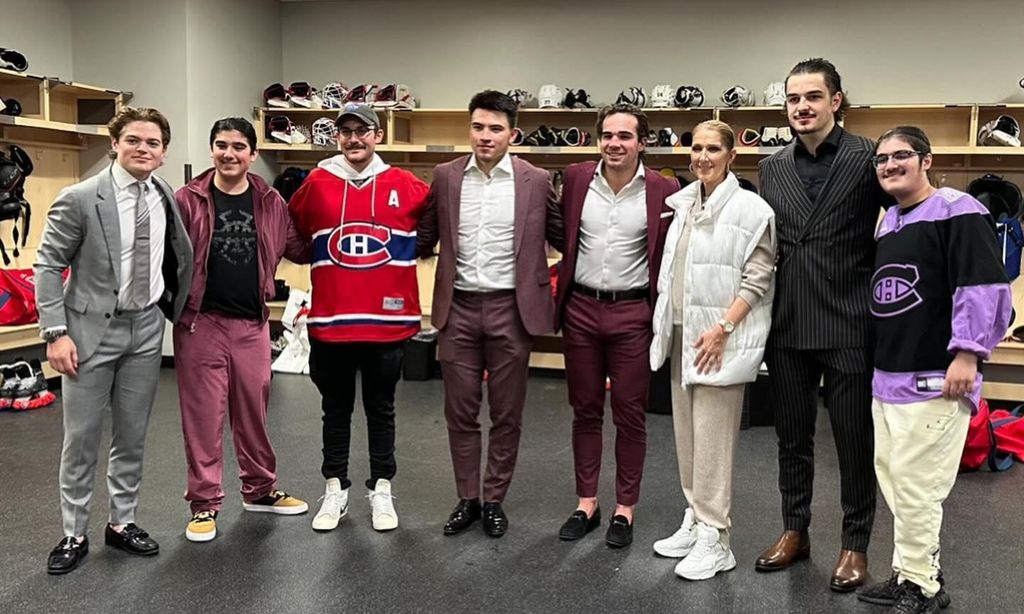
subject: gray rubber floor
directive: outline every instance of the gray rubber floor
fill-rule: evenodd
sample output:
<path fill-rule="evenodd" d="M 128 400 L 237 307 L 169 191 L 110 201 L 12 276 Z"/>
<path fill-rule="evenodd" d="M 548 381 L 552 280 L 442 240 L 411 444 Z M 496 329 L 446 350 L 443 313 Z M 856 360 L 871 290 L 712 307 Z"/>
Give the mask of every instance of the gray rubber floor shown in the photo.
<path fill-rule="evenodd" d="M 311 515 L 284 517 L 242 512 L 231 442 L 226 436 L 226 503 L 218 521 L 219 537 L 208 544 L 190 544 L 183 535 L 189 512 L 183 499 L 185 472 L 174 371 L 165 368 L 150 428 L 138 523 L 161 543 L 160 555 L 145 560 L 103 547 L 102 529 L 106 516 L 105 462 L 100 463 L 91 524 L 91 551 L 82 567 L 65 577 L 46 575 L 45 556 L 61 537 L 56 480 L 61 438 L 61 403 L 33 412 L 0 415 L 0 612 L 236 612 L 259 613 L 340 612 L 581 612 L 884 612 L 826 588 L 839 548 L 838 472 L 827 417 L 821 412 L 811 558 L 782 573 L 758 574 L 752 561 L 777 535 L 781 527 L 774 429 L 761 427 L 741 432 L 735 478 L 733 547 L 739 567 L 710 581 L 691 583 L 673 576 L 673 561 L 654 557 L 650 544 L 677 528 L 683 507 L 676 469 L 670 416 L 648 416 L 648 455 L 633 547 L 617 551 L 604 546 L 603 529 L 576 543 L 559 542 L 555 532 L 574 507 L 569 411 L 563 379 L 531 376 L 518 469 L 505 508 L 512 522 L 508 535 L 496 541 L 477 530 L 445 538 L 440 530 L 455 501 L 442 408 L 441 381 L 400 383 L 398 408 L 398 475 L 393 483 L 401 525 L 397 531 L 381 535 L 372 530 L 362 482 L 367 474 L 365 423 L 356 408 L 350 514 L 333 533 L 315 534 L 310 528 Z M 962 474 L 946 506 L 941 557 L 953 603 L 949 612 L 1024 613 L 1024 467 L 1003 474 Z M 321 493 L 319 396 L 307 377 L 279 375 L 274 379 L 270 421 L 282 488 L 315 505 Z M 880 580 L 888 576 L 892 522 L 881 497 L 869 556 L 871 572 Z M 606 513 L 612 511 L 614 462 L 610 453 L 605 456 L 601 495 Z M 606 452 L 611 451 L 611 419 L 606 421 Z"/>

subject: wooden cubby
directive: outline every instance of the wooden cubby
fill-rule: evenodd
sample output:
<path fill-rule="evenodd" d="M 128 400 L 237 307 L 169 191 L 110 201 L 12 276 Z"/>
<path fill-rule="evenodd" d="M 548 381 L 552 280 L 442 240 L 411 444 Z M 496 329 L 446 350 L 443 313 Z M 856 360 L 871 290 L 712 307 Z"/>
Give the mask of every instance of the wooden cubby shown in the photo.
<path fill-rule="evenodd" d="M 35 171 L 25 181 L 25 198 L 33 208 L 28 237 L 17 258 L 12 254 L 14 221 L 0 222 L 0 233 L 12 261 L 6 268 L 32 268 L 50 205 L 62 189 L 82 179 L 82 169 L 87 169 L 101 161 L 108 148 L 101 145 L 110 137 L 105 125 L 130 97 L 129 93 L 52 78 L 0 69 L 0 99 L 15 98 L 20 104 L 23 112 L 18 116 L 0 115 L 0 149 L 13 144 L 25 150 L 32 159 Z M 0 328 L 0 353 L 11 356 L 23 349 L 42 345 L 35 324 Z M 44 365 L 47 376 L 52 377 L 54 372 Z"/>

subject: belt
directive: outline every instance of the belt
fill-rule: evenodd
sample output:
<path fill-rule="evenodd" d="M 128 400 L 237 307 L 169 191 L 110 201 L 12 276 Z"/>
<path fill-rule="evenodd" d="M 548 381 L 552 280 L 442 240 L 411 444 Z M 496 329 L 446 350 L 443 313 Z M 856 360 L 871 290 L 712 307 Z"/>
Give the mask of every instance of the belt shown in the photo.
<path fill-rule="evenodd" d="M 646 299 L 649 297 L 649 288 L 635 288 L 623 290 L 606 291 L 592 288 L 577 283 L 573 283 L 573 290 L 582 294 L 603 302 L 611 302 Z"/>

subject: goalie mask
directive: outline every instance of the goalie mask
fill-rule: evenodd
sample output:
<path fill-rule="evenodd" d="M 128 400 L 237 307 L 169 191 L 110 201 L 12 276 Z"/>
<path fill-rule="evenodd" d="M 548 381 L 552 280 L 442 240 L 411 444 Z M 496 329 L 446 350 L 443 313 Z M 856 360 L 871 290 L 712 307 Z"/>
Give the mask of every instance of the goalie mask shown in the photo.
<path fill-rule="evenodd" d="M 722 92 L 721 99 L 723 103 L 730 107 L 753 106 L 755 102 L 753 93 L 741 85 L 737 85 L 727 89 Z"/>
<path fill-rule="evenodd" d="M 537 105 L 537 102 L 532 93 L 526 90 L 516 88 L 505 93 L 514 101 L 519 108 L 526 108 Z"/>
<path fill-rule="evenodd" d="M 676 89 L 674 100 L 675 106 L 680 108 L 699 107 L 704 104 L 705 96 L 703 90 L 697 86 L 689 85 L 682 85 Z"/>
<path fill-rule="evenodd" d="M 593 108 L 594 106 L 589 95 L 585 90 L 581 89 L 575 90 L 569 88 L 566 92 L 563 102 L 565 108 L 573 109 L 580 108 Z"/>
<path fill-rule="evenodd" d="M 314 121 L 311 128 L 312 138 L 313 145 L 324 147 L 332 145 L 336 143 L 337 129 L 335 122 L 330 118 L 323 117 Z"/>
<path fill-rule="evenodd" d="M 321 92 L 321 99 L 324 108 L 331 109 L 340 109 L 343 105 L 349 89 L 343 83 L 337 82 L 333 82 L 324 86 Z"/>
<path fill-rule="evenodd" d="M 620 92 L 616 100 L 616 104 L 623 103 L 631 104 L 642 108 L 646 106 L 647 102 L 647 96 L 645 91 L 642 87 L 632 86 Z"/>

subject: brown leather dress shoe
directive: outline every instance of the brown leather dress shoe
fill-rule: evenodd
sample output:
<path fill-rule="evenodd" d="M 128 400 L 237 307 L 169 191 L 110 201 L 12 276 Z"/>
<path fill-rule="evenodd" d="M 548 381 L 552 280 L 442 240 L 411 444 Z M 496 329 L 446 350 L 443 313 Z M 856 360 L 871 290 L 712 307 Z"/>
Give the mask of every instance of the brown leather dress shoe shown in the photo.
<path fill-rule="evenodd" d="M 810 554 L 810 548 L 809 537 L 806 531 L 785 530 L 777 541 L 763 552 L 758 558 L 755 565 L 757 571 L 766 572 L 782 570 L 787 568 L 797 561 L 809 558 Z"/>
<path fill-rule="evenodd" d="M 866 553 L 844 549 L 840 551 L 840 555 L 830 581 L 830 588 L 837 592 L 849 592 L 860 586 L 865 584 L 868 578 Z"/>

